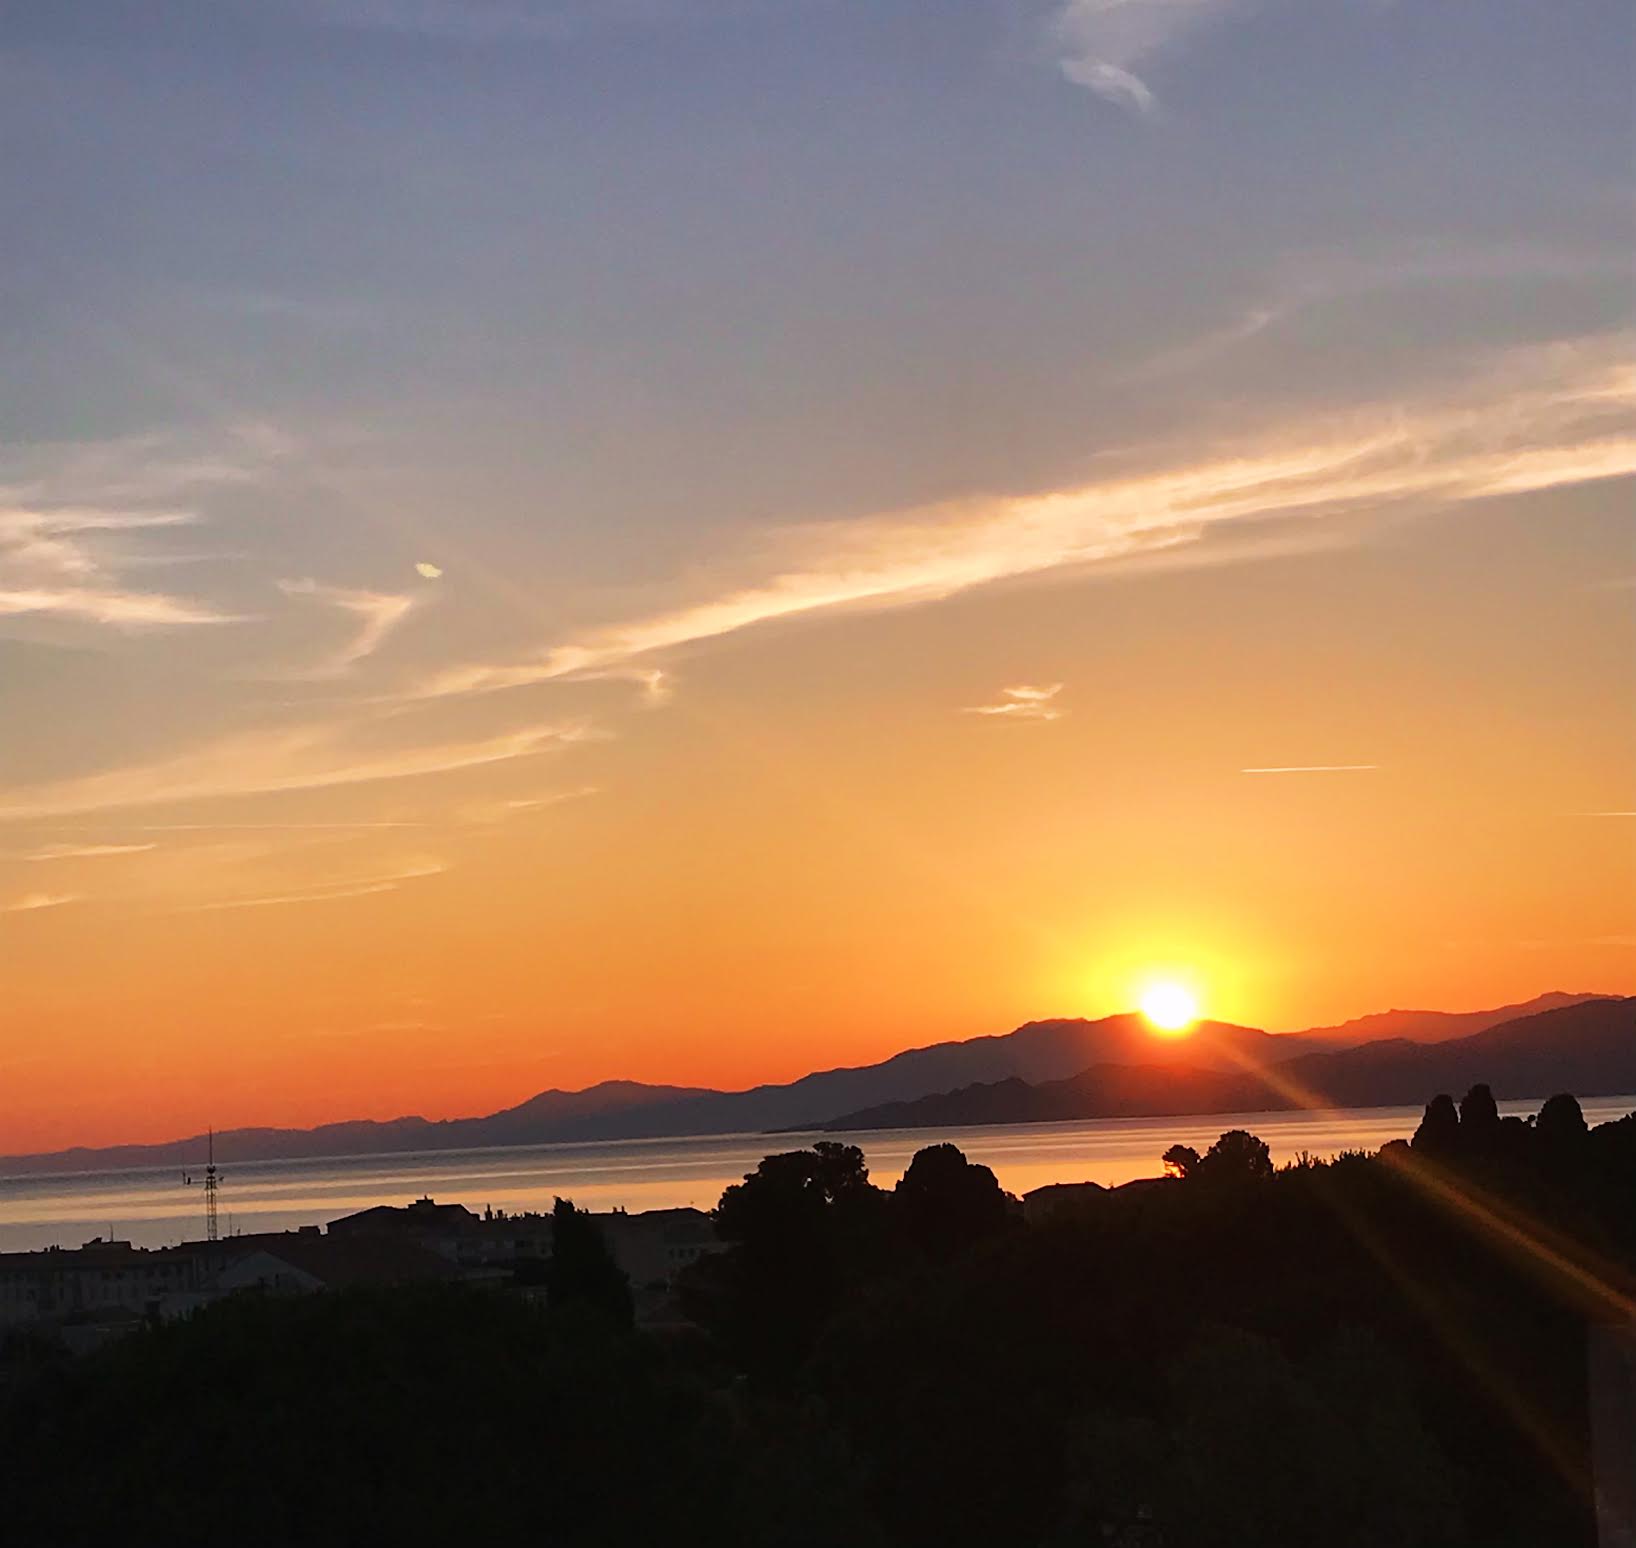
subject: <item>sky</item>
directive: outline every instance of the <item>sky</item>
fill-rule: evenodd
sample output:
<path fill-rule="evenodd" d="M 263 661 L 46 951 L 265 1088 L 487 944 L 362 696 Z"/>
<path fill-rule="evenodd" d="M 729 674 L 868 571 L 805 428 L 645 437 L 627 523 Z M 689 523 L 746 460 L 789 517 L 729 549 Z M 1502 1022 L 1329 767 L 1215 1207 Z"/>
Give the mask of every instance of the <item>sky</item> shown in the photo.
<path fill-rule="evenodd" d="M 1632 351 L 1632 13 L 1616 0 L 965 0 L 54 0 L 0 13 L 0 1153 L 346 1117 L 468 1114 L 607 1078 L 737 1087 L 1055 1016 L 1127 1010 L 1157 980 L 1189 986 L 1209 1015 L 1283 1031 L 1401 1005 L 1472 1009 L 1542 992 L 1636 990 L 1636 371 Z"/>

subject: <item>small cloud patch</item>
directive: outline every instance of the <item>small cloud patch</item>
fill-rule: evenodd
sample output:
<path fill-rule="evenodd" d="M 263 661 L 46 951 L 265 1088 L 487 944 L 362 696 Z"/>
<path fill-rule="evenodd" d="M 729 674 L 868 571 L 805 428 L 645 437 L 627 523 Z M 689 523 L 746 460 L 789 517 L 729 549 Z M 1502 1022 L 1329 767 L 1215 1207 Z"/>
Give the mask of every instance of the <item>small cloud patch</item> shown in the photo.
<path fill-rule="evenodd" d="M 1057 683 L 1048 685 L 1017 685 L 1002 689 L 999 701 L 990 704 L 965 707 L 964 713 L 1001 717 L 1016 720 L 1050 721 L 1062 718 L 1067 711 L 1055 702 L 1064 685 Z"/>
<path fill-rule="evenodd" d="M 21 913 L 53 908 L 72 903 L 78 900 L 79 894 L 34 892 L 26 894 L 12 902 L 0 908 L 0 912 L 9 913 Z"/>

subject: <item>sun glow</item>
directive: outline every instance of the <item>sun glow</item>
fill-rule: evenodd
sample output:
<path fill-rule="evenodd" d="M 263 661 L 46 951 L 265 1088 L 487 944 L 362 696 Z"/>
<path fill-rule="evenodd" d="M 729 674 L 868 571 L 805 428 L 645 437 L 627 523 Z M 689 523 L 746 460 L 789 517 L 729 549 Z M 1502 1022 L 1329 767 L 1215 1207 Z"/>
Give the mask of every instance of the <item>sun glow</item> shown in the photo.
<path fill-rule="evenodd" d="M 1155 983 L 1144 991 L 1141 1000 L 1142 1012 L 1157 1031 L 1169 1035 L 1179 1034 L 1190 1028 L 1198 1017 L 1198 1005 L 1195 995 L 1182 985 L 1172 982 Z"/>

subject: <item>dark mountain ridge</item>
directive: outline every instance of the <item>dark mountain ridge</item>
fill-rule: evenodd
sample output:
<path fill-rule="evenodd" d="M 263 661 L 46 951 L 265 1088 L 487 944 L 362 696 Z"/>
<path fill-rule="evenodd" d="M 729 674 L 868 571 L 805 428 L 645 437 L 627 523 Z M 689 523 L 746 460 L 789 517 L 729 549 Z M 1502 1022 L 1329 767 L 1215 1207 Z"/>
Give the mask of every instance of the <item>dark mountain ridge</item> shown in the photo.
<path fill-rule="evenodd" d="M 1395 1038 L 1420 1043 L 1433 1043 L 1466 1037 L 1500 1024 L 1542 1012 L 1609 996 L 1589 993 L 1569 993 L 1554 990 L 1520 1003 L 1484 1010 L 1460 1012 L 1396 1009 L 1367 1015 L 1331 1026 L 1314 1028 L 1295 1034 L 1305 1041 L 1330 1048 L 1348 1047 Z"/>
<path fill-rule="evenodd" d="M 1190 1065 L 1096 1065 L 1066 1079 L 1034 1084 L 1012 1079 L 844 1113 L 823 1126 L 830 1130 L 901 1128 L 1336 1107 L 1419 1104 L 1441 1089 L 1458 1095 L 1478 1081 L 1487 1081 L 1499 1099 L 1541 1097 L 1563 1089 L 1585 1097 L 1636 1092 L 1636 997 L 1581 1001 L 1513 1020 L 1463 1038 L 1431 1044 L 1392 1039 L 1340 1051 L 1303 1054 L 1256 1069 L 1227 1072 Z"/>
<path fill-rule="evenodd" d="M 816 1072 L 786 1084 L 767 1084 L 736 1093 L 609 1080 L 580 1092 L 549 1091 L 487 1116 L 435 1121 L 420 1117 L 339 1122 L 310 1129 L 255 1128 L 220 1131 L 215 1137 L 218 1159 L 237 1160 L 339 1156 L 518 1144 L 701 1135 L 818 1126 L 837 1111 L 1013 1075 L 1034 1081 L 1060 1078 L 1099 1060 L 1124 1058 L 1145 1045 L 1153 1058 L 1168 1057 L 1179 1042 L 1156 1040 L 1141 1016 L 1129 1012 L 1095 1021 L 1067 1018 L 1030 1022 L 1010 1033 L 909 1049 L 877 1064 Z M 173 1142 L 92 1149 L 82 1147 L 42 1155 L 0 1157 L 0 1175 L 198 1163 L 205 1150 L 204 1134 Z M 1281 1039 L 1259 1030 L 1208 1021 L 1186 1040 L 1195 1056 L 1214 1067 L 1229 1067 L 1242 1058 L 1263 1058 Z"/>
<path fill-rule="evenodd" d="M 262 1127 L 221 1131 L 215 1137 L 218 1158 L 224 1162 L 447 1150 L 487 1146 L 808 1129 L 832 1126 L 837 1116 L 998 1083 L 1035 1087 L 1115 1066 L 1150 1072 L 1152 1095 L 1140 1098 L 1131 1078 L 1119 1077 L 1130 1113 L 1235 1110 L 1217 1105 L 1252 1070 L 1287 1065 L 1302 1055 L 1335 1057 L 1334 1028 L 1311 1034 L 1275 1034 L 1219 1022 L 1204 1022 L 1186 1038 L 1157 1038 L 1143 1018 L 1133 1013 L 1092 1020 L 1060 1017 L 1026 1023 L 1013 1031 L 906 1050 L 879 1063 L 814 1072 L 795 1081 L 730 1092 L 612 1080 L 578 1091 L 549 1090 L 493 1114 L 439 1121 L 411 1115 L 389 1120 L 351 1120 L 305 1129 Z M 191 1165 L 201 1162 L 207 1139 L 202 1133 L 181 1140 L 0 1157 L 0 1175 Z M 1392 1012 L 1347 1026 L 1388 1025 L 1393 1017 L 1435 1018 L 1456 1013 Z M 1355 1070 L 1350 1089 L 1375 1090 L 1363 1071 Z M 1585 1002 L 1587 997 L 1555 994 L 1532 1002 Z M 1367 1097 L 1358 1101 L 1421 1100 L 1418 1084 L 1408 1097 Z M 1468 1013 L 1479 1018 L 1501 1015 L 1497 1011 Z"/>

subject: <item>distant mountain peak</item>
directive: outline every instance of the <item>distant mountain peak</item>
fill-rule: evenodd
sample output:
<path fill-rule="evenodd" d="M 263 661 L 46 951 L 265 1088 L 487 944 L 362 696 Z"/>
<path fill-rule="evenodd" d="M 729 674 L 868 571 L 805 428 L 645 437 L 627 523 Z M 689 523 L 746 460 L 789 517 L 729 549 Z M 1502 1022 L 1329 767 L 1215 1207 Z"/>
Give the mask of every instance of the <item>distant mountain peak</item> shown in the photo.
<path fill-rule="evenodd" d="M 1367 1014 L 1340 1023 L 1286 1035 L 1324 1045 L 1345 1045 L 1377 1041 L 1389 1037 L 1405 1038 L 1417 1043 L 1433 1043 L 1468 1036 L 1504 1022 L 1589 1001 L 1620 997 L 1604 993 L 1577 993 L 1549 991 L 1522 1002 L 1480 1010 L 1454 1011 L 1399 1008 Z"/>

